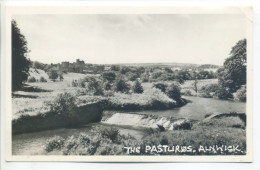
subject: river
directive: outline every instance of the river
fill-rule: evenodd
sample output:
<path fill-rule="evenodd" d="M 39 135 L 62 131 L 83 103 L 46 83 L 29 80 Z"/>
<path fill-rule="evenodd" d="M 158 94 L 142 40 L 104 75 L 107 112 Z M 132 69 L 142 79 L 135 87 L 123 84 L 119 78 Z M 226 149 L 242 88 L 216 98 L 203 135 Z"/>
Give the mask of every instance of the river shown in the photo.
<path fill-rule="evenodd" d="M 206 114 L 217 112 L 223 113 L 236 112 L 241 112 L 245 113 L 246 109 L 246 103 L 223 100 L 208 98 L 195 97 L 185 96 L 185 98 L 191 101 L 191 102 L 182 107 L 170 110 L 160 111 L 149 111 L 129 112 L 132 114 L 144 114 L 159 115 L 163 117 L 186 118 L 186 119 L 201 120 L 205 117 Z M 44 154 L 44 147 L 46 140 L 56 135 L 61 136 L 65 138 L 73 135 L 76 136 L 83 132 L 87 133 L 93 128 L 100 126 L 114 126 L 109 124 L 97 123 L 93 123 L 95 124 L 90 124 L 83 126 L 79 128 L 61 128 L 57 129 L 31 133 L 20 134 L 12 136 L 12 149 L 13 155 L 39 155 Z M 137 128 L 126 126 L 118 126 L 120 133 L 125 134 L 130 134 L 138 139 L 141 139 L 143 135 L 143 128 Z"/>

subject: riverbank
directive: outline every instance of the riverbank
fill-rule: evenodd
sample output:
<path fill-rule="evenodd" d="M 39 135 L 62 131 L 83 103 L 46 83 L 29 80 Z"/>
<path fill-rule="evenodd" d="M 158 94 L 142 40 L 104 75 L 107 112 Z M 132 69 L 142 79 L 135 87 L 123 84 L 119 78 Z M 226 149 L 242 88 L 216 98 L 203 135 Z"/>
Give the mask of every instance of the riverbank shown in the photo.
<path fill-rule="evenodd" d="M 61 114 L 58 113 L 54 111 L 50 111 L 45 113 L 34 115 L 23 115 L 18 118 L 19 119 L 14 119 L 12 122 L 12 134 L 26 133 L 31 132 L 35 132 L 44 130 L 48 130 L 57 128 L 74 126 L 79 126 L 84 124 L 91 123 L 100 122 L 102 118 L 102 115 L 103 111 L 101 103 L 91 103 L 93 104 L 88 104 L 79 106 L 75 109 L 77 109 L 77 113 L 69 117 L 65 115 Z"/>
<path fill-rule="evenodd" d="M 82 133 L 77 136 L 70 136 L 66 138 L 58 136 L 49 139 L 46 143 L 44 150 L 44 154 L 57 154 L 57 153 L 65 155 L 246 155 L 246 134 L 245 130 L 246 128 L 245 121 L 239 117 L 246 114 L 233 114 L 226 113 L 224 114 L 215 114 L 208 117 L 199 122 L 193 123 L 190 129 L 184 128 L 187 126 L 178 126 L 181 128 L 173 130 L 149 128 L 145 130 L 142 139 L 137 139 L 133 136 L 120 134 L 120 132 L 116 126 L 109 128 L 97 128 L 92 130 L 90 134 Z M 136 148 L 139 147 L 139 152 L 127 152 L 127 148 Z M 162 146 L 169 147 L 166 151 L 162 151 Z M 217 150 L 216 147 L 223 148 Z"/>

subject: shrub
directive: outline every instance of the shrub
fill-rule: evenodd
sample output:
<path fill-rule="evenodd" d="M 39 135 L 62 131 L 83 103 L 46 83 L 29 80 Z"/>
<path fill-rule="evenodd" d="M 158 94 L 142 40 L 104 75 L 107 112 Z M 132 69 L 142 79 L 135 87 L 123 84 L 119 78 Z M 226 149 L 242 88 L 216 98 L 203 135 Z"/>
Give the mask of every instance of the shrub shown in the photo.
<path fill-rule="evenodd" d="M 153 84 L 153 87 L 160 89 L 161 91 L 165 93 L 168 86 L 166 83 L 157 83 Z"/>
<path fill-rule="evenodd" d="M 119 92 L 125 93 L 129 93 L 130 87 L 130 85 L 122 78 L 118 78 L 120 79 L 117 79 L 114 85 L 114 91 Z"/>
<path fill-rule="evenodd" d="M 99 81 L 94 77 L 90 77 L 89 79 L 88 77 L 87 83 L 88 81 L 88 85 L 87 86 L 89 91 L 91 91 L 93 95 L 103 95 L 104 93 L 103 88 L 102 90 L 101 82 Z"/>
<path fill-rule="evenodd" d="M 100 130 L 100 133 L 102 137 L 107 138 L 111 140 L 113 141 L 111 142 L 115 142 L 118 141 L 119 134 L 119 130 L 115 128 L 111 128 L 113 127 L 109 128 L 104 128 Z"/>
<path fill-rule="evenodd" d="M 136 79 L 135 83 L 133 84 L 132 89 L 134 93 L 140 93 L 138 94 L 143 93 L 143 91 L 144 91 L 142 86 L 140 82 Z"/>
<path fill-rule="evenodd" d="M 103 85 L 105 90 L 111 90 L 112 88 L 112 84 L 109 82 L 104 82 L 104 84 Z"/>
<path fill-rule="evenodd" d="M 184 120 L 184 121 L 178 124 L 175 124 L 173 127 L 174 130 L 191 130 L 192 126 L 192 123 L 188 120 Z"/>
<path fill-rule="evenodd" d="M 192 96 L 192 94 L 190 90 L 185 90 L 183 93 L 183 95 L 188 96 Z"/>
<path fill-rule="evenodd" d="M 231 92 L 228 90 L 224 88 L 221 88 L 216 91 L 216 96 L 220 99 L 228 99 L 233 97 Z"/>
<path fill-rule="evenodd" d="M 55 136 L 47 140 L 45 147 L 45 151 L 50 152 L 52 151 L 61 149 L 64 145 L 65 139 L 59 136 Z"/>
<path fill-rule="evenodd" d="M 86 86 L 85 84 L 86 80 L 84 79 L 79 79 L 78 82 L 77 86 L 83 88 L 87 87 Z"/>
<path fill-rule="evenodd" d="M 78 85 L 77 80 L 72 80 L 72 87 L 77 87 Z"/>
<path fill-rule="evenodd" d="M 74 122 L 78 122 L 74 120 L 77 119 L 79 119 L 78 115 L 78 111 L 76 103 L 76 97 L 73 95 L 67 92 L 59 94 L 58 95 L 51 103 L 48 103 L 49 107 L 50 105 L 50 110 L 54 113 L 61 116 L 65 118 L 65 122 L 66 121 L 70 124 L 74 124 Z"/>
<path fill-rule="evenodd" d="M 218 84 L 207 84 L 209 85 L 202 86 L 200 90 L 201 92 L 201 96 L 204 97 L 213 97 L 213 96 L 219 88 Z"/>
<path fill-rule="evenodd" d="M 142 82 L 149 82 L 149 74 L 143 73 L 140 77 Z"/>
<path fill-rule="evenodd" d="M 234 96 L 235 96 L 235 100 L 242 101 L 242 102 L 246 102 L 246 86 L 243 86 L 239 89 L 238 89 Z"/>
<path fill-rule="evenodd" d="M 165 130 L 165 129 L 163 125 L 161 125 L 157 124 L 157 126 L 160 132 L 166 131 Z"/>
<path fill-rule="evenodd" d="M 59 75 L 58 75 L 57 71 L 53 70 L 51 70 L 49 74 L 49 78 L 53 81 L 55 82 Z"/>
<path fill-rule="evenodd" d="M 47 81 L 44 77 L 40 77 L 40 82 L 47 82 Z"/>
<path fill-rule="evenodd" d="M 175 100 L 179 100 L 181 97 L 180 88 L 178 84 L 172 83 L 172 84 L 168 86 L 166 90 L 166 94 L 171 98 Z"/>
<path fill-rule="evenodd" d="M 36 81 L 35 77 L 29 77 L 28 82 L 36 82 Z"/>
<path fill-rule="evenodd" d="M 116 74 L 114 72 L 110 71 L 111 72 L 104 72 L 102 76 L 103 78 L 104 79 L 110 82 L 113 82 L 116 78 Z"/>

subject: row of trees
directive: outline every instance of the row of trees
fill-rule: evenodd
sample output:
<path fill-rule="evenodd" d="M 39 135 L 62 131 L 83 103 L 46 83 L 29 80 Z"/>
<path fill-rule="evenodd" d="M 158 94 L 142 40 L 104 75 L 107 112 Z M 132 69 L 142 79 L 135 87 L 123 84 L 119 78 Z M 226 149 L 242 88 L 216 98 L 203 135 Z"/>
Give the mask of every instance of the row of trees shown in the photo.
<path fill-rule="evenodd" d="M 100 77 L 86 77 L 86 78 L 78 80 L 78 81 L 73 80 L 72 82 L 72 86 L 76 87 L 87 88 L 89 92 L 90 92 L 94 95 L 102 95 L 104 94 L 104 90 L 109 91 L 119 92 L 124 93 L 129 93 L 132 88 L 132 90 L 133 93 L 143 93 L 143 91 L 144 91 L 140 81 L 137 79 L 132 86 L 128 83 L 127 82 L 123 77 L 119 77 L 113 81 L 108 82 L 108 81 Z"/>

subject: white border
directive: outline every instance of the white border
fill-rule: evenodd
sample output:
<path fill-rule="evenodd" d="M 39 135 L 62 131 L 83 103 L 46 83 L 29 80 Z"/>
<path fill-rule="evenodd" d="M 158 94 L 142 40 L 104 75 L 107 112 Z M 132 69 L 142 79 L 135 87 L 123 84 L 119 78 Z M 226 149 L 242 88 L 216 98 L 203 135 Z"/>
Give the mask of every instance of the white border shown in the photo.
<path fill-rule="evenodd" d="M 135 156 L 137 157 L 129 156 L 90 156 L 82 158 L 83 157 L 68 156 L 64 157 L 64 156 L 59 157 L 57 156 L 25 156 L 27 157 L 21 156 L 10 156 L 10 142 L 11 137 L 6 133 L 6 148 L 9 152 L 6 156 L 6 160 L 19 161 L 29 160 L 34 161 L 43 161 L 42 157 L 44 157 L 44 161 L 95 161 L 101 162 L 112 161 L 121 161 L 125 162 L 129 161 L 142 162 L 152 161 L 153 162 L 188 162 L 192 162 L 196 161 L 203 162 L 237 162 L 244 161 L 248 162 L 252 160 L 252 144 L 248 149 L 248 156 L 187 156 Z M 6 109 L 6 113 L 12 113 L 11 112 L 10 107 L 6 104 L 10 103 L 10 89 L 6 89 L 6 95 L 7 97 L 5 101 Z M 252 90 L 247 91 L 250 96 L 248 101 L 251 105 L 246 108 L 251 108 L 253 103 L 252 96 L 253 88 L 251 82 L 247 88 Z M 125 5 L 119 5 L 121 10 L 124 11 L 117 10 L 118 14 L 124 12 L 130 9 L 129 6 L 136 6 L 136 4 L 130 5 L 128 4 L 126 8 L 121 7 Z M 10 74 L 11 68 L 10 60 L 6 60 L 6 73 Z M 45 12 L 38 8 L 33 8 L 29 13 L 43 13 Z M 252 127 L 248 126 L 247 129 L 247 137 L 252 138 Z M 109 5 L 99 4 L 99 9 L 101 13 L 106 13 L 110 12 L 104 9 L 100 10 L 101 8 L 100 6 L 107 6 Z M 248 80 L 252 80 L 252 66 L 248 73 Z M 10 30 L 10 25 L 7 24 L 9 16 L 7 15 L 6 18 L 6 31 Z M 55 7 L 51 9 L 56 13 L 63 13 L 63 10 L 59 10 Z M 6 41 L 7 46 L 7 50 L 11 51 L 10 45 L 10 41 Z M 160 9 L 158 11 L 158 4 L 149 4 L 149 6 L 155 6 L 157 13 Z M 29 11 L 20 11 L 16 9 L 15 11 L 11 11 L 13 13 L 23 12 L 27 13 Z M 11 131 L 11 126 L 6 126 L 5 132 Z M 10 82 L 10 75 L 6 77 L 6 82 Z M 77 9 L 77 13 L 86 12 Z M 94 4 L 87 4 L 93 7 L 98 5 Z M 248 63 L 253 63 L 252 59 L 251 57 L 251 61 L 249 58 Z M 247 120 L 253 120 L 250 115 Z M 88 8 L 88 12 L 94 12 L 92 10 Z M 252 52 L 252 48 L 249 51 L 248 56 L 250 56 L 250 51 Z M 11 57 L 6 54 L 6 59 Z M 237 7 L 234 11 L 239 11 L 236 9 L 242 9 Z M 249 44 L 253 40 L 248 39 Z M 247 141 L 247 145 L 253 141 Z M 252 122 L 248 122 L 249 125 L 252 125 Z M 165 13 L 165 8 L 161 12 Z M 68 10 L 71 12 L 76 12 L 73 10 Z M 7 119 L 10 123 L 10 119 L 8 120 L 8 114 L 7 115 Z M 63 4 L 62 6 L 67 6 L 67 4 Z M 148 6 L 147 5 L 137 5 L 140 6 Z M 144 12 L 143 9 L 138 12 Z M 8 5 L 12 5 L 12 3 L 8 3 Z M 248 33 L 252 34 L 252 30 Z M 252 26 L 251 22 L 248 24 Z M 198 6 L 197 4 L 192 6 Z M 113 8 L 113 14 L 115 12 Z M 9 14 L 10 11 L 6 11 Z M 179 14 L 182 11 L 178 11 Z M 252 14 L 248 15 L 252 17 Z M 159 6 L 164 6 L 163 4 Z M 172 11 L 171 9 L 168 13 Z M 252 42 L 251 44 L 250 48 L 252 46 Z M 214 8 L 216 7 L 210 6 Z M 129 12 L 131 13 L 131 9 Z M 178 10 L 174 10 L 175 12 Z M 50 13 L 50 11 L 46 12 Z M 252 37 L 252 35 L 248 36 Z M 218 12 L 218 10 L 215 11 Z M 5 86 L 8 87 L 8 85 Z"/>

